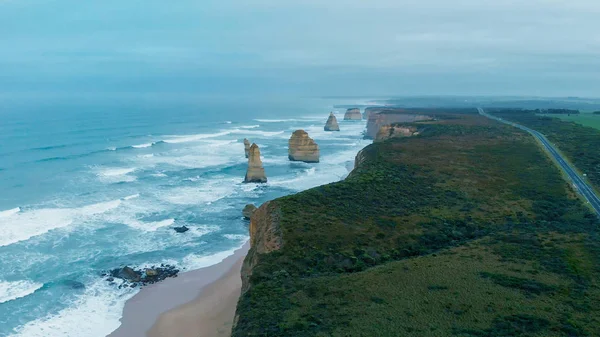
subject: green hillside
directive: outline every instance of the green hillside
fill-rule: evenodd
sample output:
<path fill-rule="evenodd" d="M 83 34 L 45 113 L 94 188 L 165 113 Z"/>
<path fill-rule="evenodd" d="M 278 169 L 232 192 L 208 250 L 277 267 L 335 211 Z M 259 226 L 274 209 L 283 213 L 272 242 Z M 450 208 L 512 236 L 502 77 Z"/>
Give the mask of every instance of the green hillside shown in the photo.
<path fill-rule="evenodd" d="M 283 245 L 280 250 L 261 256 L 250 279 L 250 288 L 238 302 L 238 320 L 232 336 L 600 336 L 600 291 L 600 249 L 597 218 L 584 207 L 556 168 L 529 135 L 478 116 L 459 115 L 432 124 L 419 124 L 421 136 L 398 138 L 368 146 L 361 154 L 362 164 L 345 180 L 275 200 L 272 207 L 278 212 Z"/>

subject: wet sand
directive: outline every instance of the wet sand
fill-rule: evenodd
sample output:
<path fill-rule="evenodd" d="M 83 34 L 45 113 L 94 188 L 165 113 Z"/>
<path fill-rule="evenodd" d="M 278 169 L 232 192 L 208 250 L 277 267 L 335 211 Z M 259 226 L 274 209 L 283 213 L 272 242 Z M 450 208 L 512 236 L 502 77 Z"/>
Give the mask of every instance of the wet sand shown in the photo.
<path fill-rule="evenodd" d="M 120 327 L 108 337 L 182 337 L 229 336 L 241 287 L 241 280 L 240 271 L 243 260 L 249 248 L 247 242 L 244 246 L 218 264 L 186 273 L 182 273 L 177 277 L 144 288 L 126 303 Z"/>

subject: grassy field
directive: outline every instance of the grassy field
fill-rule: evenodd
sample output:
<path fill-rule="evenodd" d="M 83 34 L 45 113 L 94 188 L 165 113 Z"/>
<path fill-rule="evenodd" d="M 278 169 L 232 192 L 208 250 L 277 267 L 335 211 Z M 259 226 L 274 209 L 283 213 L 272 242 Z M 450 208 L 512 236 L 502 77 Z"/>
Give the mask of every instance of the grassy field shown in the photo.
<path fill-rule="evenodd" d="M 566 121 L 559 119 L 556 115 L 548 116 L 538 116 L 533 111 L 525 110 L 493 109 L 487 111 L 497 116 L 511 120 L 536 130 L 545 135 L 551 142 L 555 144 L 558 148 L 579 171 L 586 174 L 589 181 L 597 191 L 600 191 L 600 130 L 573 122 Z"/>
<path fill-rule="evenodd" d="M 552 117 L 556 117 L 566 121 L 570 121 L 586 126 L 592 127 L 600 130 L 600 114 L 585 113 L 583 112 L 578 115 L 552 115 Z"/>
<path fill-rule="evenodd" d="M 496 123 L 480 116 L 457 115 L 434 123 L 418 124 L 422 131 L 420 136 L 394 139 L 368 146 L 363 152 L 365 160 L 345 181 L 327 185 L 275 200 L 272 205 L 280 211 L 280 226 L 284 245 L 279 251 L 261 255 L 250 280 L 251 287 L 240 299 L 238 306 L 239 319 L 232 336 L 600 336 L 600 293 L 600 244 L 598 238 L 598 219 L 583 206 L 555 167 L 530 136 L 514 128 Z"/>

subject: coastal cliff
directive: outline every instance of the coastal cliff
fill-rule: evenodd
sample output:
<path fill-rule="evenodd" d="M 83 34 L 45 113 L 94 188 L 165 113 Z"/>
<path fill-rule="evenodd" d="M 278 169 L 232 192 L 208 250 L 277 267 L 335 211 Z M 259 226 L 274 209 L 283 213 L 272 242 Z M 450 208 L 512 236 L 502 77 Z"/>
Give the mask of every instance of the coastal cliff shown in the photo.
<path fill-rule="evenodd" d="M 600 301 L 600 289 L 594 286 L 600 271 L 593 268 L 600 245 L 597 234 L 598 220 L 577 198 L 558 170 L 531 137 L 517 129 L 495 123 L 479 116 L 457 115 L 442 121 L 429 123 L 419 137 L 398 137 L 371 144 L 357 154 L 353 171 L 342 181 L 314 188 L 263 204 L 252 216 L 250 231 L 252 247 L 242 269 L 244 287 L 237 308 L 237 319 L 231 336 L 456 336 L 458 332 L 475 336 L 562 335 L 600 335 L 600 309 L 588 304 Z"/>
<path fill-rule="evenodd" d="M 266 202 L 253 212 L 251 217 L 249 229 L 250 239 L 250 249 L 243 263 L 241 272 L 242 280 L 242 293 L 246 292 L 250 287 L 249 279 L 252 274 L 252 270 L 259 260 L 261 254 L 266 254 L 280 249 L 283 244 L 283 240 L 279 222 L 281 211 L 274 202 Z"/>
<path fill-rule="evenodd" d="M 379 111 L 375 110 L 370 112 L 367 124 L 367 128 L 365 138 L 370 139 L 375 139 L 381 127 L 397 123 L 408 123 L 421 121 L 432 120 L 432 116 L 418 112 L 414 112 L 403 109 L 394 109 L 392 110 L 383 110 Z"/>
<path fill-rule="evenodd" d="M 391 138 L 402 137 L 409 137 L 418 134 L 417 127 L 413 126 L 391 125 L 387 125 L 381 127 L 376 136 L 373 142 L 379 142 L 387 140 Z"/>

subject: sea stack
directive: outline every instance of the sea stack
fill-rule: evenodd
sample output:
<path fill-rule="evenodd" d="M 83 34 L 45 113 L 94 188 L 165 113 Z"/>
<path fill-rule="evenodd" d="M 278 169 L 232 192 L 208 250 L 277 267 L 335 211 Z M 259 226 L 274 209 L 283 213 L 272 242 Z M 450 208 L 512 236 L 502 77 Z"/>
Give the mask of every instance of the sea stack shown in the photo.
<path fill-rule="evenodd" d="M 346 112 L 344 118 L 344 120 L 362 120 L 362 116 L 359 108 L 348 108 Z"/>
<path fill-rule="evenodd" d="M 340 131 L 339 125 L 337 121 L 337 119 L 333 113 L 334 112 L 331 112 L 327 121 L 324 128 L 324 131 Z"/>
<path fill-rule="evenodd" d="M 309 137 L 308 133 L 303 130 L 296 130 L 292 135 L 289 141 L 289 160 L 294 161 L 302 161 L 308 163 L 318 163 L 320 154 L 318 146 L 313 139 Z"/>
<path fill-rule="evenodd" d="M 260 150 L 258 146 L 254 143 L 249 147 L 248 158 L 248 167 L 246 175 L 243 183 L 266 183 L 267 179 L 260 156 Z"/>
<path fill-rule="evenodd" d="M 250 143 L 248 139 L 244 138 L 243 143 L 244 143 L 245 151 L 245 157 L 248 158 L 249 156 L 249 152 L 251 144 Z"/>

